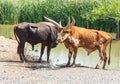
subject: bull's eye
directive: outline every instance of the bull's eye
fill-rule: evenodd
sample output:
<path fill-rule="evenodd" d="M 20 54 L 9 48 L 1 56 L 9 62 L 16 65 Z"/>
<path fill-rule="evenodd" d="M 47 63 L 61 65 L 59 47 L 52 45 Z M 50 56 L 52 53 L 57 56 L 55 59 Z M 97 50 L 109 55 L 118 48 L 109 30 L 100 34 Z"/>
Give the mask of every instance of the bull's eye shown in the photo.
<path fill-rule="evenodd" d="M 68 31 L 64 31 L 64 33 L 68 33 Z"/>

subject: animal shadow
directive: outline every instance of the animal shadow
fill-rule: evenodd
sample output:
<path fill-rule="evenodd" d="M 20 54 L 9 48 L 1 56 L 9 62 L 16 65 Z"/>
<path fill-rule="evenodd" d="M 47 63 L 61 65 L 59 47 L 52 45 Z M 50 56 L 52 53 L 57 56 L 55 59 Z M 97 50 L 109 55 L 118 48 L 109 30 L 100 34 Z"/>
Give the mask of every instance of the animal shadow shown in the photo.
<path fill-rule="evenodd" d="M 55 64 L 41 63 L 37 63 L 30 66 L 25 67 L 28 68 L 29 68 L 33 70 L 39 69 L 44 70 L 56 70 L 66 68 L 92 68 L 92 67 L 84 66 L 80 64 L 76 64 L 75 66 L 66 66 L 66 64 Z M 95 68 L 93 68 L 93 69 L 94 69 Z"/>
<path fill-rule="evenodd" d="M 13 63 L 8 66 L 24 67 L 27 68 L 34 70 L 40 69 L 43 70 L 56 70 L 66 68 L 78 68 L 76 67 L 81 68 L 91 68 L 95 69 L 92 67 L 84 66 L 80 64 L 76 64 L 75 66 L 66 66 L 66 64 L 65 63 L 61 64 L 49 64 L 45 61 L 43 60 L 40 64 L 39 61 L 30 61 L 23 63 L 22 62 L 17 60 L 18 61 L 14 60 L 0 60 L 0 62 L 6 62 Z M 16 64 L 18 65 L 15 65 Z"/>
<path fill-rule="evenodd" d="M 17 63 L 21 63 L 21 61 L 11 60 L 0 60 L 0 62 L 10 62 Z"/>

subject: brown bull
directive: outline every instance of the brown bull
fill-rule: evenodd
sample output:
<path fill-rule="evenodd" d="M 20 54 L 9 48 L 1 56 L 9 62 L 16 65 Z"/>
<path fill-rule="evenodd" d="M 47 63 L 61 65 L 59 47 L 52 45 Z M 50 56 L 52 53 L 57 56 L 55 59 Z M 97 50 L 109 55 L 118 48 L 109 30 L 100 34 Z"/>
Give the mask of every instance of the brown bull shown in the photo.
<path fill-rule="evenodd" d="M 58 37 L 57 41 L 60 43 L 64 43 L 64 44 L 69 51 L 68 56 L 68 61 L 66 66 L 70 66 L 70 61 L 73 54 L 73 61 L 72 65 L 75 65 L 76 55 L 79 47 L 81 47 L 85 49 L 88 53 L 88 55 L 92 52 L 96 50 L 100 51 L 99 52 L 100 59 L 97 65 L 96 64 L 96 68 L 100 68 L 99 67 L 103 60 L 104 64 L 103 62 L 103 67 L 102 67 L 104 70 L 106 63 L 107 59 L 106 50 L 107 45 L 110 43 L 109 53 L 108 64 L 110 64 L 110 54 L 111 48 L 112 36 L 108 33 L 103 31 L 93 30 L 88 29 L 75 26 L 74 27 L 75 21 L 75 20 L 72 16 L 72 23 L 69 25 L 65 27 L 63 27 L 54 21 L 46 17 L 45 18 L 46 20 L 53 23 L 54 24 L 58 27 Z"/>

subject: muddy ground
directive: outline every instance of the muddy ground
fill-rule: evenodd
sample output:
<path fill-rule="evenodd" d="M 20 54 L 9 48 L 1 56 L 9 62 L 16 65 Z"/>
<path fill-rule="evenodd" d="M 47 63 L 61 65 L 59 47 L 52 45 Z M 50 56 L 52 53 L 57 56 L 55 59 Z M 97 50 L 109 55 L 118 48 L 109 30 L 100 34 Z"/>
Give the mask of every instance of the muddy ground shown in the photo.
<path fill-rule="evenodd" d="M 0 84 L 120 84 L 120 71 L 116 70 L 108 70 L 96 69 L 85 67 L 61 67 L 53 68 L 52 66 L 45 63 L 40 64 L 33 61 L 34 62 L 22 63 L 20 62 L 18 54 L 16 52 L 17 48 L 17 44 L 16 40 L 12 39 L 5 38 L 2 36 L 0 36 Z M 29 60 L 29 57 L 28 58 Z"/>

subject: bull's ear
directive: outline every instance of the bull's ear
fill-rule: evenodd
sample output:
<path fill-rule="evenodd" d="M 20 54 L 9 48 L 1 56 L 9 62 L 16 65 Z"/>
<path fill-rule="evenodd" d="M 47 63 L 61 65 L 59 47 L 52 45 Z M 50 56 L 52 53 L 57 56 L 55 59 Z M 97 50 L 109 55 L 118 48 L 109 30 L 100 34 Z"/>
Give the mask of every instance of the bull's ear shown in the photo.
<path fill-rule="evenodd" d="M 64 29 L 62 28 L 57 28 L 57 31 L 60 32 Z"/>

